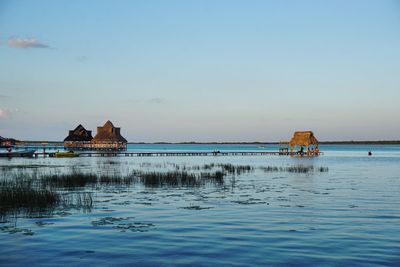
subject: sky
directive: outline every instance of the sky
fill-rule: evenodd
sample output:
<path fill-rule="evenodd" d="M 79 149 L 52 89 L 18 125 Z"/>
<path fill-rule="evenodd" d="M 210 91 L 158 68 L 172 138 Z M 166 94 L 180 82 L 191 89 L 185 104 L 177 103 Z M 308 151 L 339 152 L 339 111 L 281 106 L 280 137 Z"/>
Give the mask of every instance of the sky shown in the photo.
<path fill-rule="evenodd" d="M 400 140 L 400 1 L 372 0 L 303 1 L 233 0 L 188 1 L 161 0 L 123 1 L 87 0 L 83 1 L 23 0 L 16 1 L 0 0 L 0 135 L 23 140 L 63 140 L 70 130 L 81 124 L 94 131 L 108 120 L 121 128 L 121 134 L 131 142 L 228 141 L 273 141 L 288 140 L 295 130 L 313 130 L 318 140 Z"/>

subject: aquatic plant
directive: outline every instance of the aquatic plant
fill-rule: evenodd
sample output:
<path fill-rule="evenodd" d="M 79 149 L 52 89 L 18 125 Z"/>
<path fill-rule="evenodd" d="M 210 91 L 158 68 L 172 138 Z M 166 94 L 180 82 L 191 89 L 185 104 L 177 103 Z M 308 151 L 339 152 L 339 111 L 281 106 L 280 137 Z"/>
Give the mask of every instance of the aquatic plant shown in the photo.
<path fill-rule="evenodd" d="M 200 167 L 201 166 L 194 166 L 191 168 L 196 170 L 196 169 L 200 170 L 200 169 L 204 170 L 208 170 L 219 169 L 223 172 L 225 172 L 232 175 L 240 175 L 240 174 L 254 171 L 254 167 L 253 167 L 249 165 L 235 165 L 228 163 L 224 164 L 220 164 L 210 163 L 211 164 L 206 164 Z"/>
<path fill-rule="evenodd" d="M 77 192 L 73 193 L 69 193 L 60 195 L 60 200 L 58 204 L 63 207 L 66 208 L 73 208 L 78 209 L 89 210 L 93 207 L 93 202 L 92 193 L 88 192 Z"/>
<path fill-rule="evenodd" d="M 224 177 L 228 174 L 238 174 L 253 170 L 253 167 L 247 166 L 235 166 L 231 164 L 210 164 L 208 166 L 194 170 L 189 167 L 183 166 L 180 171 L 178 167 L 173 171 L 133 171 L 127 175 L 97 173 L 87 173 L 74 169 L 69 173 L 54 173 L 48 174 L 40 172 L 21 171 L 21 172 L 10 174 L 6 177 L 0 179 L 0 215 L 10 211 L 18 212 L 23 211 L 29 212 L 33 210 L 48 210 L 54 207 L 79 208 L 90 209 L 93 204 L 92 193 L 86 191 L 85 187 L 100 188 L 99 185 L 122 186 L 129 186 L 135 184 L 142 184 L 147 187 L 183 187 L 187 188 L 203 186 L 208 184 L 219 185 L 224 185 Z"/>
<path fill-rule="evenodd" d="M 102 184 L 111 185 L 129 185 L 133 183 L 134 181 L 134 175 L 127 176 L 107 175 L 101 175 L 98 179 L 98 183 Z"/>
<path fill-rule="evenodd" d="M 152 187 L 169 186 L 177 187 L 181 186 L 190 187 L 197 186 L 197 180 L 195 174 L 190 174 L 185 171 L 176 171 L 172 172 L 152 172 L 144 173 L 140 174 L 139 180 L 146 186 Z"/>
<path fill-rule="evenodd" d="M 223 171 L 225 171 L 229 173 L 230 174 L 235 174 L 240 175 L 240 174 L 253 171 L 254 169 L 252 166 L 248 165 L 241 165 L 223 164 L 218 164 L 217 167 L 221 167 Z"/>
<path fill-rule="evenodd" d="M 164 186 L 177 187 L 195 187 L 203 185 L 207 183 L 214 183 L 219 184 L 223 183 L 224 172 L 219 171 L 206 173 L 189 173 L 186 171 L 171 171 L 167 172 L 155 172 L 139 173 L 139 181 L 146 186 L 151 187 L 160 187 Z"/>
<path fill-rule="evenodd" d="M 88 210 L 93 206 L 92 194 L 89 192 L 79 192 L 69 193 L 61 192 L 53 188 L 48 187 L 39 180 L 31 179 L 22 177 L 21 179 L 9 180 L 0 180 L 0 221 L 11 214 L 25 213 L 26 214 L 41 213 L 49 214 L 56 207 L 61 206 L 67 208 L 75 208 Z"/>
<path fill-rule="evenodd" d="M 68 190 L 73 190 L 79 188 L 83 188 L 87 186 L 106 185 L 131 185 L 136 183 L 140 183 L 146 186 L 160 187 L 164 186 L 183 187 L 194 187 L 206 184 L 207 183 L 222 184 L 224 181 L 225 172 L 220 170 L 208 172 L 191 172 L 174 170 L 176 171 L 162 171 L 158 172 L 154 171 L 134 171 L 127 175 L 120 175 L 114 174 L 110 175 L 106 174 L 80 173 L 75 171 L 68 174 L 61 174 L 41 175 L 35 180 L 45 188 L 60 188 Z M 32 181 L 35 179 L 30 179 L 27 181 Z"/>
<path fill-rule="evenodd" d="M 329 168 L 327 167 L 320 167 L 318 168 L 319 172 L 328 172 L 329 170 Z"/>
<path fill-rule="evenodd" d="M 224 182 L 224 176 L 225 176 L 224 172 L 220 171 L 216 171 L 211 173 L 210 172 L 206 173 L 200 173 L 201 179 L 211 180 L 216 183 L 219 184 L 223 184 Z"/>
<path fill-rule="evenodd" d="M 60 174 L 46 175 L 41 178 L 41 183 L 45 186 L 55 187 L 68 188 L 84 187 L 90 184 L 96 184 L 98 180 L 98 177 L 94 174 L 89 174 L 77 172 L 74 172 L 70 174 Z"/>
<path fill-rule="evenodd" d="M 314 166 L 310 165 L 311 166 L 297 165 L 295 166 L 284 166 L 286 167 L 269 166 L 261 167 L 259 168 L 265 172 L 281 172 L 298 173 L 302 173 L 321 172 L 328 172 L 329 169 L 326 167 L 322 167 L 314 168 Z"/>
<path fill-rule="evenodd" d="M 21 208 L 30 210 L 35 209 L 40 209 L 47 208 L 51 206 L 59 203 L 61 199 L 60 194 L 51 190 L 43 188 L 35 188 L 31 182 L 21 181 L 6 181 L 2 180 L 4 181 L 0 181 L 0 212 L 3 212 L 14 209 L 21 209 Z"/>

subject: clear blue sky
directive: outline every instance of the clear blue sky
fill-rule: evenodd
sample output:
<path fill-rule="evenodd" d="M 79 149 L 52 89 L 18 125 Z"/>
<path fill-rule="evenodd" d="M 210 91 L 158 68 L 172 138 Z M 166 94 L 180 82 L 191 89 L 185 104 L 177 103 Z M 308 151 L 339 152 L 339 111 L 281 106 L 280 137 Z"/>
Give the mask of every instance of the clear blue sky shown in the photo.
<path fill-rule="evenodd" d="M 134 1 L 79 1 L 25 0 L 14 1 L 0 0 L 0 135 L 22 139 L 61 140 L 79 123 L 92 130 L 109 119 L 116 125 L 122 127 L 122 134 L 130 141 L 276 141 L 288 139 L 295 130 L 313 130 L 320 140 L 363 140 L 400 139 L 400 1 L 370 0 L 316 1 L 237 1 L 233 0 L 193 1 L 152 0 Z"/>

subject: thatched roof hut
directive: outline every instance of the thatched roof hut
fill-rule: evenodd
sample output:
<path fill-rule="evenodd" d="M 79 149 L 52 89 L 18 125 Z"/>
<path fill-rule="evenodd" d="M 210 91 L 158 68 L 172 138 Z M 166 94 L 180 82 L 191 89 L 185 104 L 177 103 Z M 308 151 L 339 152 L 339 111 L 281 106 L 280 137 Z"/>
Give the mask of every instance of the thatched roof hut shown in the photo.
<path fill-rule="evenodd" d="M 93 139 L 92 135 L 92 131 L 88 130 L 86 130 L 80 123 L 74 130 L 70 130 L 68 135 L 64 140 L 64 148 L 73 150 L 76 149 L 90 149 L 91 145 L 91 140 Z"/>
<path fill-rule="evenodd" d="M 92 135 L 92 131 L 87 130 L 80 124 L 73 130 L 71 130 L 70 129 L 69 134 L 64 140 L 64 142 L 75 142 L 79 141 L 81 142 L 85 141 L 89 142 L 93 139 Z"/>
<path fill-rule="evenodd" d="M 92 143 L 92 147 L 96 149 L 124 149 L 126 148 L 127 140 L 121 135 L 119 127 L 114 127 L 114 126 L 111 121 L 108 120 L 102 127 L 97 127 L 97 133 L 95 137 L 93 138 Z"/>
<path fill-rule="evenodd" d="M 312 131 L 296 131 L 293 136 L 293 137 L 289 143 L 291 147 L 298 146 L 305 146 L 307 147 L 311 145 L 318 145 L 318 141 L 315 137 Z"/>

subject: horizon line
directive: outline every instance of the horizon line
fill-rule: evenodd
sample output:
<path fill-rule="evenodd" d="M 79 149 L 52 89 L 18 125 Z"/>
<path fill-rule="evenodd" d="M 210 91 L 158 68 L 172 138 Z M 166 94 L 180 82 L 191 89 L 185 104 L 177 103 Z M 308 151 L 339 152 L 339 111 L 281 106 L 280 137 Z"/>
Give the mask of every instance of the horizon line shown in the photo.
<path fill-rule="evenodd" d="M 206 142 L 198 141 L 187 141 L 171 142 L 165 141 L 145 142 L 141 141 L 133 142 L 128 141 L 127 144 L 279 144 L 285 142 L 290 142 L 288 141 L 231 141 L 204 141 Z M 400 144 L 400 140 L 348 140 L 332 141 L 326 140 L 324 141 L 319 141 L 319 144 Z M 65 141 L 57 141 L 51 140 L 53 141 L 43 140 L 17 140 L 17 142 L 28 143 L 62 143 Z"/>

